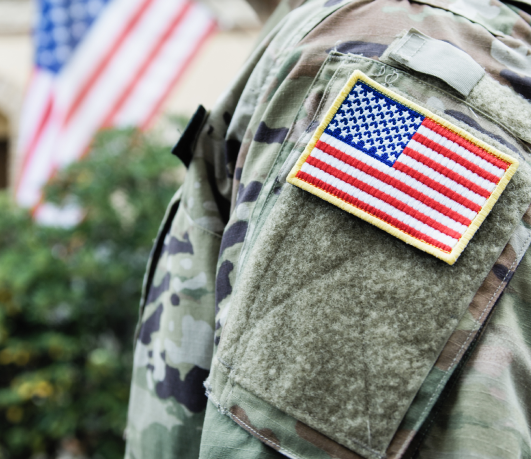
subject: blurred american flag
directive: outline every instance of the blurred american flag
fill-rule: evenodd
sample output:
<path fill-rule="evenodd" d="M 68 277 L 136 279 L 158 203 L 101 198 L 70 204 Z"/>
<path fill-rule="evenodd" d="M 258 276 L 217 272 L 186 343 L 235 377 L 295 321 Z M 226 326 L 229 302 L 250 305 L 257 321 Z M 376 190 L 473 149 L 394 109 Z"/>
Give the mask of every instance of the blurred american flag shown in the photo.
<path fill-rule="evenodd" d="M 41 199 L 41 188 L 57 170 L 80 158 L 86 150 L 95 132 L 102 127 L 133 125 L 146 128 L 202 43 L 215 28 L 215 21 L 207 9 L 200 4 L 187 0 L 39 0 L 38 15 L 35 31 L 35 66 L 27 92 L 22 114 L 19 147 L 19 153 L 23 158 L 15 190 L 18 203 L 38 210 Z"/>

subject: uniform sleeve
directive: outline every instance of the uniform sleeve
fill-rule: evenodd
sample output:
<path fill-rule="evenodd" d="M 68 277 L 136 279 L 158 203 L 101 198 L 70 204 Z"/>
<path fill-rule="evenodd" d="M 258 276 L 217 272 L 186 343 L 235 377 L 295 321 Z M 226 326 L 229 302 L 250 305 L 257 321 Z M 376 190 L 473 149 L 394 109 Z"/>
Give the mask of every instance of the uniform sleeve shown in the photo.
<path fill-rule="evenodd" d="M 127 430 L 127 458 L 154 458 L 158 452 L 164 451 L 164 457 L 194 458 L 198 456 L 198 450 L 207 399 L 204 394 L 203 382 L 208 375 L 212 356 L 214 329 L 215 270 L 223 222 L 211 185 L 207 164 L 203 161 L 192 161 L 181 195 L 172 201 L 153 253 L 152 272 L 147 278 L 146 298 L 135 348 L 134 367 Z"/>
<path fill-rule="evenodd" d="M 157 237 L 147 269 L 135 346 L 134 364 L 126 432 L 126 458 L 151 459 L 161 455 L 165 458 L 194 459 L 198 457 L 202 429 L 207 401 L 203 384 L 209 374 L 214 346 L 216 291 L 216 270 L 222 235 L 228 221 L 233 193 L 235 160 L 234 151 L 238 152 L 246 126 L 247 119 L 243 116 L 232 122 L 234 112 L 250 74 L 267 45 L 267 39 L 255 51 L 231 88 L 225 93 L 211 113 L 198 110 L 173 152 L 179 156 L 188 169 L 184 183 L 170 203 Z"/>
<path fill-rule="evenodd" d="M 495 76 L 501 67 L 483 52 L 493 40 L 490 30 L 416 1 L 399 12 L 389 3 L 313 0 L 288 16 L 273 42 L 255 54 L 237 82 L 205 122 L 195 146 L 183 192 L 172 204 L 158 244 L 137 344 L 127 436 L 127 458 L 151 457 L 163 451 L 164 457 L 236 458 L 303 457 L 307 459 L 401 457 L 418 431 L 415 422 L 430 427 L 415 453 L 421 457 L 531 457 L 526 384 L 531 366 L 527 320 L 528 283 L 531 265 L 527 254 L 504 295 L 498 300 L 514 271 L 505 258 L 520 260 L 523 253 L 508 246 L 499 254 L 530 201 L 519 202 L 518 213 L 492 217 L 484 234 L 489 240 L 456 276 L 433 260 L 285 184 L 284 170 L 302 153 L 318 123 L 314 123 L 356 68 L 414 97 L 476 133 L 508 149 L 505 131 L 471 111 L 487 128 L 465 114 L 465 102 L 414 76 L 402 73 L 379 59 L 403 28 L 415 26 L 416 17 L 438 19 L 427 31 L 468 52 Z M 381 340 L 372 346 L 366 337 L 374 335 L 374 342 L 393 333 L 401 317 L 400 342 L 418 344 L 410 330 L 430 324 L 419 344 L 431 353 L 415 384 L 410 381 L 420 359 L 412 358 L 397 370 L 391 367 L 406 353 L 397 348 L 396 357 L 383 355 L 391 348 Z M 476 347 L 453 347 L 451 329 L 469 345 L 486 323 L 475 319 L 474 293 L 485 278 L 496 287 L 483 311 L 498 301 L 497 308 Z M 442 347 L 454 356 L 450 366 L 439 371 L 437 355 Z M 449 335 L 439 344 L 432 343 L 444 324 Z M 400 431 L 399 421 L 409 414 L 414 422 Z M 413 399 L 421 382 L 429 397 Z M 399 19 L 381 27 L 383 14 Z M 208 374 L 207 388 L 211 402 L 207 404 L 202 384 Z M 462 373 L 452 380 L 451 376 L 456 360 Z M 459 311 L 441 316 L 459 301 Z M 432 412 L 432 400 L 440 401 L 441 410 Z M 393 431 L 401 451 L 394 452 Z M 210 368 L 213 344 L 217 354 Z M 494 242 L 496 228 L 504 234 Z M 489 96 L 475 101 L 488 105 Z M 475 33 L 474 45 L 465 38 Z M 397 307 L 396 292 L 402 301 Z"/>

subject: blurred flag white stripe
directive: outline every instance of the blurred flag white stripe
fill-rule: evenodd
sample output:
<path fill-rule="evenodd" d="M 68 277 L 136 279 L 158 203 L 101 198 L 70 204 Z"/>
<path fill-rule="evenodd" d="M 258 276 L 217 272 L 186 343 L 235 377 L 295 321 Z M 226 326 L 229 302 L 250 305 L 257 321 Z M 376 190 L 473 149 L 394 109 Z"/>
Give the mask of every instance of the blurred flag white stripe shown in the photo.
<path fill-rule="evenodd" d="M 77 48 L 73 56 L 58 76 L 58 85 L 60 89 L 57 95 L 59 105 L 65 108 L 65 115 L 67 119 L 72 115 L 74 109 L 83 101 L 90 89 L 98 80 L 107 67 L 113 60 L 115 55 L 120 49 L 126 39 L 135 29 L 142 17 L 157 0 L 112 0 L 100 15 Z"/>
<path fill-rule="evenodd" d="M 155 19 L 159 25 L 159 29 L 158 33 L 153 35 L 154 40 L 150 45 L 150 49 L 143 54 L 136 64 L 138 65 L 137 71 L 132 73 L 131 77 L 121 90 L 119 96 L 113 105 L 106 118 L 104 125 L 112 125 L 112 121 L 117 113 L 127 101 L 135 87 L 145 79 L 147 71 L 150 65 L 160 52 L 160 50 L 174 31 L 182 29 L 181 22 L 187 20 L 187 13 L 193 5 L 190 3 L 183 3 L 181 8 L 177 10 L 164 13 L 162 17 Z M 133 52 L 136 47 L 136 43 L 133 43 Z M 179 65 L 176 61 L 172 65 Z"/>
<path fill-rule="evenodd" d="M 69 59 L 58 73 L 37 67 L 26 97 L 26 104 L 23 114 L 20 147 L 25 157 L 16 190 L 17 201 L 24 206 L 35 207 L 40 203 L 42 187 L 57 170 L 80 158 L 86 150 L 95 132 L 102 126 L 127 125 L 145 126 L 156 112 L 167 94 L 206 37 L 214 30 L 215 23 L 209 12 L 203 6 L 187 0 L 111 0 L 96 19 Z"/>
<path fill-rule="evenodd" d="M 205 8 L 198 4 L 193 4 L 191 8 L 187 10 L 182 22 L 182 26 L 174 28 L 171 35 L 164 42 L 149 64 L 144 75 L 136 84 L 133 91 L 127 101 L 116 114 L 112 124 L 120 126 L 131 125 L 134 120 L 140 120 L 141 127 L 147 125 L 155 111 L 159 108 L 159 104 L 167 93 L 175 84 L 178 77 L 182 75 L 182 71 L 186 68 L 190 58 L 195 54 L 195 49 L 187 47 L 189 40 L 200 44 L 212 31 L 213 24 L 205 21 Z"/>
<path fill-rule="evenodd" d="M 38 75 L 43 72 L 37 69 L 33 71 L 26 93 L 26 95 L 22 110 L 25 115 L 21 118 L 20 123 L 18 137 L 18 151 L 27 151 L 30 143 L 37 135 L 39 130 L 42 126 L 47 111 L 49 111 L 52 103 L 51 91 L 53 86 L 54 80 L 53 76 L 48 72 L 44 75 Z"/>
<path fill-rule="evenodd" d="M 31 207 L 35 205 L 39 202 L 41 194 L 41 188 L 46 182 L 50 176 L 58 131 L 60 124 L 57 113 L 54 108 L 52 97 L 50 112 L 43 121 L 43 125 L 30 145 L 27 151 L 20 178 L 17 184 L 16 195 L 17 202 L 21 205 L 27 207 Z"/>

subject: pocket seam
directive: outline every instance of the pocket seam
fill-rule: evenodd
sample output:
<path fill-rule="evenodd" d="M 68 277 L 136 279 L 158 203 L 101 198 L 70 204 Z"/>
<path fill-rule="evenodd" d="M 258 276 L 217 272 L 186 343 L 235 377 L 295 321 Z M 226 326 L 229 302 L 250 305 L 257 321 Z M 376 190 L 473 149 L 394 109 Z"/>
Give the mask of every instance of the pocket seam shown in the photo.
<path fill-rule="evenodd" d="M 494 292 L 479 317 L 474 322 L 474 326 L 477 326 L 491 305 L 498 292 L 511 273 L 523 253 L 527 251 L 528 246 L 527 244 L 531 238 L 531 232 L 526 239 L 521 251 L 519 251 L 512 264 Z M 468 344 L 473 334 L 478 331 L 471 329 L 466 339 L 457 352 L 448 371 L 452 370 L 455 366 L 456 360 L 463 350 Z M 434 391 L 421 415 L 423 418 L 427 411 L 433 409 L 433 407 L 429 408 L 431 403 L 443 384 L 446 384 L 448 381 L 441 380 Z M 436 416 L 433 416 L 428 425 L 423 429 L 424 431 L 419 438 L 418 444 L 413 454 L 419 451 L 423 441 L 435 420 Z M 405 442 L 397 455 L 399 457 L 404 454 L 409 445 Z"/>

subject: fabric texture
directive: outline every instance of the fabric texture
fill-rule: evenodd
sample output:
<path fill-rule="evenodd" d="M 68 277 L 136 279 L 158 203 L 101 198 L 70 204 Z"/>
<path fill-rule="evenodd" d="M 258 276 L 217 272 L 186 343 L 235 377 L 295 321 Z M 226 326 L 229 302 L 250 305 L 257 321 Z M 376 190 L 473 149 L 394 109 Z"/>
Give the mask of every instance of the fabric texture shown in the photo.
<path fill-rule="evenodd" d="M 387 58 L 414 71 L 433 76 L 440 79 L 464 96 L 468 96 L 472 90 L 485 74 L 485 70 L 467 54 L 448 43 L 440 40 L 435 40 L 414 29 L 410 29 L 397 43 L 388 48 L 382 59 L 383 61 Z"/>
<path fill-rule="evenodd" d="M 441 405 L 439 415 L 434 418 L 429 432 L 418 447 L 418 457 L 423 458 L 445 457 L 450 459 L 489 458 L 531 457 L 531 437 L 528 424 L 529 396 L 525 381 L 529 381 L 530 343 L 528 330 L 530 304 L 529 276 L 531 272 L 531 259 L 527 253 L 498 305 L 479 345 L 474 352 L 452 390 Z M 493 422 L 500 427 L 492 429 Z"/>
<path fill-rule="evenodd" d="M 244 429 L 233 429 L 234 421 L 229 417 L 220 413 L 213 404 L 209 404 L 206 411 L 206 419 L 209 425 L 216 426 L 211 429 L 206 430 L 203 434 L 201 445 L 201 456 L 206 457 L 215 457 L 219 459 L 247 459 L 250 457 L 260 459 L 284 458 L 285 456 L 261 441 L 257 441 L 254 436 L 250 436 Z M 259 435 L 266 432 L 262 432 L 258 428 L 255 432 Z M 245 418 L 245 413 L 240 411 L 240 416 Z"/>
<path fill-rule="evenodd" d="M 220 359 L 231 369 L 230 378 L 289 414 L 353 450 L 371 457 L 382 456 L 416 392 L 482 281 L 487 274 L 531 200 L 531 181 L 519 191 L 507 189 L 493 215 L 470 243 L 459 262 L 451 267 L 410 247 L 404 243 L 316 197 L 287 185 L 263 229 L 246 266 L 233 301 L 232 321 L 227 324 L 219 352 Z M 525 203 L 524 208 L 511 206 L 515 202 Z"/>
<path fill-rule="evenodd" d="M 254 308 L 237 317 L 239 293 L 250 262 L 255 260 L 258 244 L 268 253 L 263 231 L 269 231 L 290 186 L 285 184 L 286 170 L 301 155 L 320 120 L 356 67 L 372 78 L 496 148 L 526 163 L 530 129 L 531 67 L 527 59 L 531 19 L 526 13 L 498 2 L 429 0 L 417 1 L 308 0 L 283 2 L 277 20 L 223 98 L 213 107 L 198 135 L 182 193 L 172 206 L 150 263 L 139 327 L 127 430 L 127 457 L 139 459 L 157 456 L 190 459 L 224 457 L 267 457 L 272 454 L 305 459 L 336 457 L 358 459 L 360 455 L 330 433 L 345 407 L 325 398 L 300 401 L 330 415 L 324 426 L 288 415 L 271 402 L 272 398 L 285 401 L 317 386 L 292 386 L 292 391 L 284 391 L 285 381 L 267 373 L 266 379 L 246 388 L 234 379 L 243 374 L 251 382 L 256 376 L 253 355 L 239 349 L 249 371 L 232 373 L 218 346 L 223 346 L 232 321 L 256 320 Z M 468 300 L 452 306 L 462 314 L 447 320 L 448 342 L 426 343 L 424 351 L 432 353 L 432 366 L 424 360 L 425 372 L 417 396 L 403 379 L 382 399 L 369 400 L 371 408 L 409 399 L 402 407 L 403 413 L 377 424 L 397 430 L 384 453 L 388 457 L 527 457 L 531 443 L 528 424 L 529 332 L 527 324 L 529 261 L 518 264 L 527 247 L 529 217 L 512 220 L 514 234 L 508 245 L 496 240 L 496 249 L 485 258 L 479 254 L 469 276 L 477 278 L 466 287 L 458 283 L 457 289 L 467 290 Z M 464 51 L 485 70 L 486 74 L 465 99 L 440 78 L 384 64 L 379 59 L 402 31 L 413 28 Z M 281 358 L 307 342 L 316 350 L 319 341 L 341 329 L 343 316 L 331 313 L 347 302 L 339 297 L 339 304 L 320 308 L 313 328 L 297 329 L 297 319 L 281 324 L 280 337 L 287 339 L 283 329 L 292 330 L 290 345 L 267 357 L 303 370 L 293 373 L 306 378 L 305 365 L 319 359 L 319 353 L 298 361 Z M 361 424 L 367 413 L 358 418 L 343 417 L 369 442 L 369 430 Z M 271 317 L 291 317 L 287 307 L 272 309 L 265 292 L 260 292 Z M 335 369 L 341 373 L 367 361 L 354 354 Z M 375 375 L 367 381 L 374 394 L 393 378 Z M 264 343 L 273 341 L 278 328 L 264 318 L 261 325 L 271 331 Z M 350 381 L 331 379 L 334 389 L 348 391 Z M 370 444 L 388 437 L 382 431 L 371 430 Z M 321 238 L 332 248 L 333 229 L 327 228 Z M 326 288 L 309 297 L 309 304 L 334 285 L 330 276 Z M 280 269 L 289 270 L 289 253 L 275 255 L 286 260 Z M 500 231 L 506 223 L 493 219 L 488 223 Z M 286 286 L 279 282 L 270 293 L 280 294 Z M 349 225 L 369 226 L 346 215 Z M 326 283 L 317 270 L 307 277 Z M 210 372 L 207 387 L 211 402 L 207 402 L 203 383 Z M 263 384 L 267 380 L 279 388 L 275 394 Z M 390 317 L 383 298 L 376 306 Z M 420 298 L 426 286 L 416 277 Z M 398 355 L 397 367 L 407 361 L 408 355 Z M 262 354 L 272 347 L 254 345 Z M 400 241 L 384 241 L 396 250 Z M 314 213 L 308 225 L 322 220 Z M 276 297 L 289 306 L 286 295 Z M 367 350 L 378 358 L 377 348 Z M 309 216 L 308 209 L 295 209 Z M 347 338 L 361 340 L 363 334 Z M 316 259 L 311 249 L 306 256 Z M 336 342 L 339 353 L 346 351 Z"/>
<path fill-rule="evenodd" d="M 515 98 L 510 88 L 502 86 L 497 82 L 490 78 L 483 78 L 471 92 L 468 100 L 486 112 L 491 112 L 496 111 L 497 115 L 504 125 L 511 129 L 518 131 L 521 138 L 527 142 L 531 142 L 531 119 L 526 115 L 530 103 L 522 97 Z"/>

